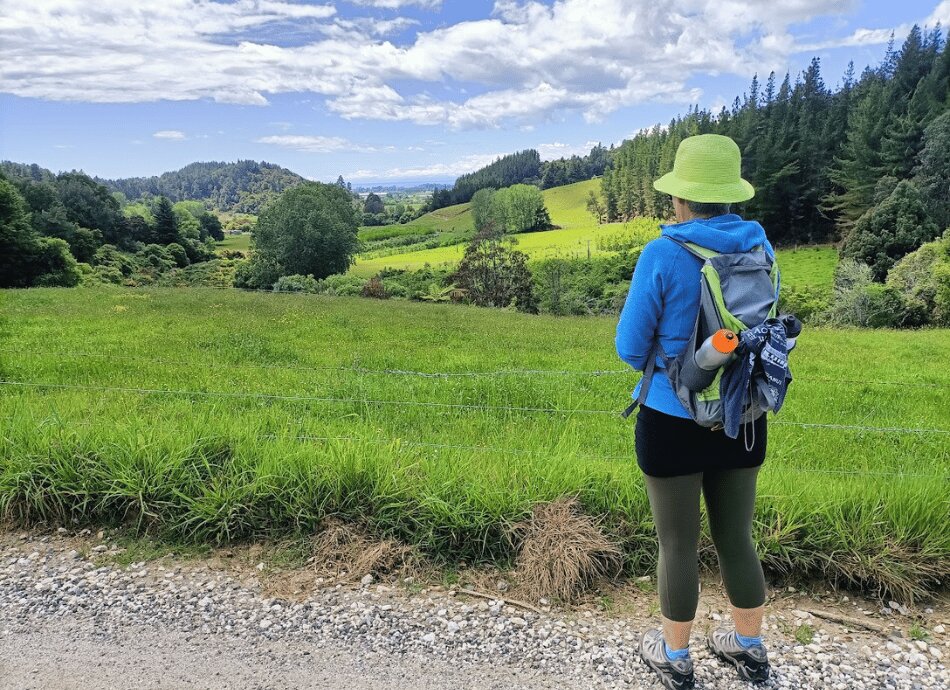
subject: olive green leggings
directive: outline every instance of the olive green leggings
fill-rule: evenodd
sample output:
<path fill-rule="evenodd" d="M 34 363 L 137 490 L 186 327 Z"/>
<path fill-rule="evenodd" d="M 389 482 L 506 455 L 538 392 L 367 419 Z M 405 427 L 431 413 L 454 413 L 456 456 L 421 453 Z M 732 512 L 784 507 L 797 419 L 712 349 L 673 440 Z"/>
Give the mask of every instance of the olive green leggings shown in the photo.
<path fill-rule="evenodd" d="M 723 580 L 732 605 L 738 608 L 755 608 L 764 604 L 766 595 L 763 571 L 752 540 L 752 527 L 758 467 L 738 469 L 719 470 L 673 477 L 653 477 L 645 475 L 646 486 L 659 540 L 658 588 L 662 613 L 667 619 L 678 622 L 692 621 L 695 616 L 699 597 L 698 546 L 700 534 L 700 492 L 704 496 L 713 540 L 717 551 Z"/>

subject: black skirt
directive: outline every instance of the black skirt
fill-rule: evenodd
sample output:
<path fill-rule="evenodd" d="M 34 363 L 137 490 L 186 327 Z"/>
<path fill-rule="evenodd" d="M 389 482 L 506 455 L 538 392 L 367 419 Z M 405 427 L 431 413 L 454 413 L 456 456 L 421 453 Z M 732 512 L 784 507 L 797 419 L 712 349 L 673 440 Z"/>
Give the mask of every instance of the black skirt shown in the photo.
<path fill-rule="evenodd" d="M 691 419 L 675 417 L 641 405 L 637 415 L 635 431 L 635 445 L 638 465 L 645 474 L 655 477 L 667 477 L 698 473 L 711 470 L 759 467 L 765 459 L 767 441 L 767 423 L 765 414 L 752 423 L 740 428 L 738 437 L 732 440 L 721 430 L 714 431 L 701 426 Z M 751 445 L 751 450 L 746 450 L 746 444 Z"/>

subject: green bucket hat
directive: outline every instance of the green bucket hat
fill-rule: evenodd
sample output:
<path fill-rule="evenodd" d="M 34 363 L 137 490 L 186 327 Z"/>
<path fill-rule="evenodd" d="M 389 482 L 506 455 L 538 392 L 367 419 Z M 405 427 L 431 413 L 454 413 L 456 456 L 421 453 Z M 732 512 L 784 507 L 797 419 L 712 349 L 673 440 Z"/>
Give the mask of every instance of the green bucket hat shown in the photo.
<path fill-rule="evenodd" d="M 703 134 L 686 138 L 679 145 L 675 159 L 673 171 L 654 181 L 654 189 L 690 201 L 712 203 L 734 203 L 748 200 L 754 196 L 754 187 L 741 177 L 741 153 L 736 143 L 729 137 L 713 134 Z"/>

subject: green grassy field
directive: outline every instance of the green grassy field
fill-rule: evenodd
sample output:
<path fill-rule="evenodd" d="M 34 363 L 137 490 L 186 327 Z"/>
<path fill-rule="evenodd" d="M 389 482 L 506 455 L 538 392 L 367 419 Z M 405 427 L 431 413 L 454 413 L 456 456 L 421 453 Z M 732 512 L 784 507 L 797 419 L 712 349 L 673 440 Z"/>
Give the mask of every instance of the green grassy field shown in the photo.
<path fill-rule="evenodd" d="M 556 256 L 574 257 L 593 256 L 610 252 L 598 246 L 602 242 L 636 232 L 642 232 L 642 221 L 625 224 L 591 225 L 540 232 L 511 235 L 517 249 L 525 253 L 532 259 L 538 259 Z M 384 268 L 414 270 L 429 264 L 435 267 L 457 263 L 463 257 L 466 244 L 461 243 L 437 248 L 358 260 L 350 272 L 356 275 L 371 277 Z M 653 237 L 643 233 L 646 240 Z"/>
<path fill-rule="evenodd" d="M 582 256 L 599 254 L 608 251 L 598 246 L 603 240 L 641 230 L 642 221 L 599 226 L 585 208 L 588 191 L 599 189 L 600 180 L 594 179 L 543 191 L 546 206 L 555 225 L 559 226 L 558 230 L 514 235 L 519 249 L 535 259 L 557 256 Z M 434 266 L 458 263 L 464 252 L 464 242 L 475 232 L 469 204 L 462 204 L 434 211 L 402 227 L 424 228 L 456 238 L 459 243 L 436 248 L 411 251 L 394 251 L 388 255 L 359 259 L 351 272 L 357 275 L 370 277 L 384 268 L 419 269 L 427 263 Z"/>
<path fill-rule="evenodd" d="M 398 224 L 383 226 L 366 226 L 359 228 L 358 235 L 359 239 L 365 242 L 379 241 L 396 237 L 411 236 L 424 236 L 435 234 L 437 230 L 430 228 L 423 228 L 415 225 L 407 224 Z"/>
<path fill-rule="evenodd" d="M 636 378 L 616 361 L 612 344 L 615 319 L 542 317 L 459 306 L 215 290 L 40 289 L 0 292 L 0 438 L 0 519 L 61 521 L 71 519 L 122 522 L 201 541 L 308 533 L 330 514 L 359 521 L 379 533 L 419 545 L 438 558 L 506 561 L 512 554 L 506 531 L 537 503 L 572 494 L 623 544 L 629 572 L 639 574 L 654 566 L 655 552 L 647 501 L 633 455 L 633 425 L 618 418 Z M 768 570 L 909 595 L 931 587 L 950 567 L 948 507 L 950 376 L 950 331 L 915 332 L 812 330 L 802 337 L 793 359 L 794 383 L 786 406 L 769 429 L 769 458 L 762 473 L 755 528 Z"/>
<path fill-rule="evenodd" d="M 777 256 L 782 276 L 782 286 L 791 289 L 798 289 L 814 287 L 830 290 L 834 282 L 834 274 L 838 261 L 838 252 L 832 247 L 823 245 L 795 249 L 779 250 Z"/>
<path fill-rule="evenodd" d="M 237 235 L 226 235 L 224 240 L 217 243 L 218 249 L 224 249 L 244 251 L 246 252 L 250 250 L 250 245 L 252 236 L 251 233 L 244 233 Z"/>
<path fill-rule="evenodd" d="M 470 231 L 475 229 L 469 203 L 465 203 L 442 208 L 424 215 L 408 223 L 406 227 L 411 227 L 439 231 L 437 232 Z"/>

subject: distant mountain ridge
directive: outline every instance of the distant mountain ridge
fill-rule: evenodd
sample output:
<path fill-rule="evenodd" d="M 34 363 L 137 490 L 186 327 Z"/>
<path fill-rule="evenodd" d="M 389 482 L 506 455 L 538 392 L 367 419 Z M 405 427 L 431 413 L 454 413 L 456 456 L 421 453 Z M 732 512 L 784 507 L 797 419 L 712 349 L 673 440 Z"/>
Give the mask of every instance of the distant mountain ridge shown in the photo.
<path fill-rule="evenodd" d="M 146 195 L 164 195 L 173 201 L 190 200 L 206 201 L 214 210 L 247 213 L 256 213 L 267 203 L 284 191 L 305 181 L 303 177 L 279 165 L 249 160 L 240 160 L 236 162 L 195 162 L 175 171 L 167 172 L 157 176 L 124 178 L 115 180 L 96 178 L 98 182 L 133 199 Z"/>

